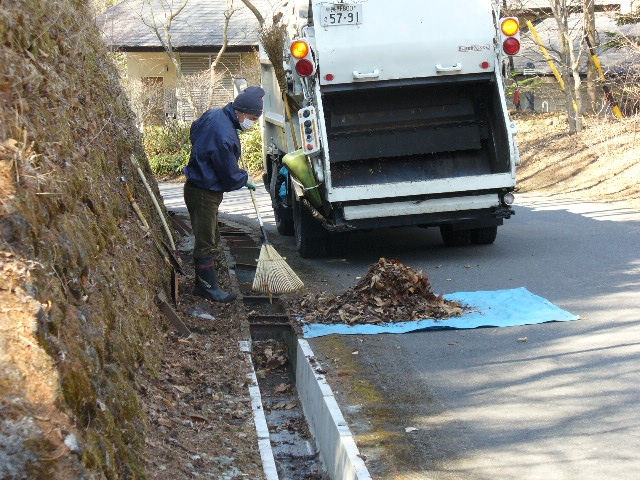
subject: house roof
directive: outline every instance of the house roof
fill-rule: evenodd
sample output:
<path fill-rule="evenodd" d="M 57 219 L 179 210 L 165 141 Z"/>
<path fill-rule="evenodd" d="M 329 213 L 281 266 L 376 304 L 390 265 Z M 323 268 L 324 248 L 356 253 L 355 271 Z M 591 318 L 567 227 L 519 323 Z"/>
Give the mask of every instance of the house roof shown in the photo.
<path fill-rule="evenodd" d="M 97 25 L 101 30 L 106 43 L 112 48 L 124 51 L 147 51 L 162 50 L 162 45 L 153 29 L 154 17 L 159 30 L 162 34 L 166 19 L 180 8 L 184 0 L 124 0 L 97 17 Z M 188 0 L 183 10 L 173 19 L 170 30 L 172 47 L 176 50 L 217 50 L 223 45 L 223 30 L 225 19 L 226 2 L 221 0 Z M 257 46 L 259 24 L 253 13 L 239 0 L 234 0 L 233 5 L 235 10 L 229 23 L 227 44 L 228 48 Z M 273 0 L 251 0 L 264 16 L 271 12 Z"/>
<path fill-rule="evenodd" d="M 595 14 L 596 28 L 596 53 L 605 72 L 619 73 L 637 70 L 640 65 L 640 48 L 616 47 L 608 48 L 602 45 L 609 39 L 611 33 L 618 33 L 628 37 L 640 37 L 640 24 L 617 25 L 614 14 L 602 12 Z M 552 71 L 531 33 L 526 28 L 521 34 L 521 50 L 519 54 L 513 57 L 514 70 L 518 72 L 528 69 L 537 74 L 551 74 Z M 554 18 L 547 18 L 533 24 L 543 45 L 558 66 L 559 52 L 558 24 Z M 574 38 L 575 51 L 577 51 L 582 38 L 583 18 L 582 14 L 571 14 L 568 19 L 569 32 Z M 581 71 L 585 73 L 587 56 L 585 51 L 582 56 Z"/>
<path fill-rule="evenodd" d="M 538 10 L 550 10 L 550 0 L 507 0 L 506 3 L 507 7 L 511 10 L 517 11 Z M 623 9 L 629 9 L 633 0 L 595 0 L 595 7 L 615 7 Z M 567 0 L 567 6 L 582 8 L 583 0 Z"/>

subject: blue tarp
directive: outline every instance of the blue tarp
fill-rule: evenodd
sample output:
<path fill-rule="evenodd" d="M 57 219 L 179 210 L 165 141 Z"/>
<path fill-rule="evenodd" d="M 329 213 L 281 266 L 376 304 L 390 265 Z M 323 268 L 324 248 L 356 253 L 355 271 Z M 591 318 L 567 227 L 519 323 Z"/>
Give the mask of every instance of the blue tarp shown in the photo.
<path fill-rule="evenodd" d="M 469 307 L 473 310 L 460 316 L 441 320 L 427 319 L 379 325 L 356 325 L 350 326 L 342 324 L 307 324 L 303 326 L 304 338 L 312 338 L 332 334 L 340 334 L 344 335 L 355 334 L 364 335 L 386 333 L 405 333 L 419 330 L 438 329 L 468 329 L 482 327 L 502 327 L 543 323 L 553 321 L 565 321 L 578 320 L 578 316 L 561 309 L 545 299 L 529 292 L 525 287 L 515 289 L 492 291 L 462 292 L 444 295 L 446 299 L 459 302 Z"/>

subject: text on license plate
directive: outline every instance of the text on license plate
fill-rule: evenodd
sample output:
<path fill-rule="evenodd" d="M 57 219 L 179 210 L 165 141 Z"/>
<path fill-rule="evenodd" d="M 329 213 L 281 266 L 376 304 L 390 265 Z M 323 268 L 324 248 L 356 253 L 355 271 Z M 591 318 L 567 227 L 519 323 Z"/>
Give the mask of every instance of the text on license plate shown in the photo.
<path fill-rule="evenodd" d="M 321 19 L 321 26 L 353 25 L 362 23 L 362 5 L 358 4 L 334 4 L 322 6 Z"/>

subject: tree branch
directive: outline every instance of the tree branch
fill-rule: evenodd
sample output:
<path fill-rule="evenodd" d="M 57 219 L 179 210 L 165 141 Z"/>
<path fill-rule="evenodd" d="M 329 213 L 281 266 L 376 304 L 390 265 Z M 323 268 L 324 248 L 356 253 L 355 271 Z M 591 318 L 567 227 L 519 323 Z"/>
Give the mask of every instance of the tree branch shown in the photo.
<path fill-rule="evenodd" d="M 253 4 L 250 0 L 241 0 L 244 4 L 254 15 L 258 21 L 261 28 L 263 26 L 265 21 L 264 18 L 260 12 Z"/>

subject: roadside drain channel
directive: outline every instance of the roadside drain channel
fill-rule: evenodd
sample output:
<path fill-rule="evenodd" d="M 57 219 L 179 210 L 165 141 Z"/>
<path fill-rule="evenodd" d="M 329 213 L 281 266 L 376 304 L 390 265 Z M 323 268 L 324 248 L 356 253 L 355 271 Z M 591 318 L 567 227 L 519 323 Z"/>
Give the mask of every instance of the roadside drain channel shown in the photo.
<path fill-rule="evenodd" d="M 265 475 L 268 480 L 366 480 L 371 478 L 359 454 L 348 427 L 308 343 L 298 337 L 282 303 L 277 296 L 256 295 L 251 289 L 260 251 L 259 242 L 243 229 L 222 225 L 220 231 L 228 249 L 230 273 L 234 274 L 247 313 L 250 341 L 243 342 L 242 348 L 250 358 L 252 368 L 250 392 Z"/>

